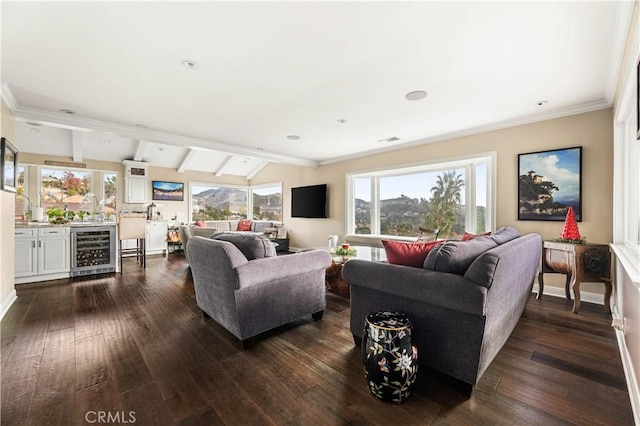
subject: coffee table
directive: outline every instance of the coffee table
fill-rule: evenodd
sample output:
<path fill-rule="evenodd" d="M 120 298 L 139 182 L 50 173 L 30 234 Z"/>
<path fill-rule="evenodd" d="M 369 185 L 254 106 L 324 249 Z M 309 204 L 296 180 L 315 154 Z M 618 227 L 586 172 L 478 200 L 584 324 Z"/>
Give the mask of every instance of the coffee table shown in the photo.
<path fill-rule="evenodd" d="M 345 263 L 352 259 L 359 259 L 373 261 L 386 261 L 386 255 L 383 248 L 363 246 L 352 246 L 350 247 L 356 249 L 356 256 L 336 256 L 332 254 L 332 262 L 326 271 L 326 290 L 343 295 L 349 295 L 349 284 L 342 277 L 342 268 Z M 319 249 L 325 250 L 331 253 L 330 249 L 327 247 L 320 247 Z"/>

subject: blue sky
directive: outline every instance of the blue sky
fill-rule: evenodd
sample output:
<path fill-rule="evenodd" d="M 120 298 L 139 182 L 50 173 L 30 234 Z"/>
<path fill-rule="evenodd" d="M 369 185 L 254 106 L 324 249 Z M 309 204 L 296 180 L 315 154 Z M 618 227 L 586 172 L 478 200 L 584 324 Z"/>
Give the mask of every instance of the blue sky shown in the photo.
<path fill-rule="evenodd" d="M 396 198 L 403 194 L 411 198 L 423 198 L 430 199 L 432 194 L 430 190 L 436 184 L 437 178 L 442 172 L 437 170 L 437 172 L 419 173 L 407 175 L 384 177 L 380 177 L 380 196 L 381 200 Z M 476 195 L 477 199 L 477 205 L 486 206 L 486 167 L 482 166 L 477 175 L 477 183 L 478 191 Z M 365 179 L 356 179 L 355 190 L 355 197 L 369 202 L 371 198 L 370 193 L 369 178 Z M 458 174 L 465 172 L 461 169 L 457 170 Z M 462 199 L 464 204 L 464 192 L 462 192 Z"/>
<path fill-rule="evenodd" d="M 580 176 L 580 148 L 565 150 L 559 150 L 528 154 L 520 156 L 520 160 L 519 175 L 526 174 L 529 170 L 534 170 L 538 175 L 543 176 L 545 180 L 553 182 L 560 190 L 553 192 L 553 196 L 556 201 L 564 201 L 577 200 L 579 194 Z"/>

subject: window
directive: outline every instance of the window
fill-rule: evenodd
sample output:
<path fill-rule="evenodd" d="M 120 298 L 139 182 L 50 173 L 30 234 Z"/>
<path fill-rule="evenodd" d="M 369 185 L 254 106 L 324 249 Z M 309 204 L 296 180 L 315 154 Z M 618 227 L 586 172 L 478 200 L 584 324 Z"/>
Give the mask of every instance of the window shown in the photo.
<path fill-rule="evenodd" d="M 91 172 L 84 170 L 66 169 L 40 168 L 40 205 L 46 211 L 51 208 L 66 209 L 75 212 L 80 210 L 91 211 L 95 211 L 97 207 L 98 201 L 91 192 Z"/>
<path fill-rule="evenodd" d="M 104 207 L 104 212 L 107 216 L 116 212 L 117 184 L 117 177 L 116 173 L 111 173 L 105 172 L 102 174 L 103 180 L 103 201 L 101 201 Z"/>
<path fill-rule="evenodd" d="M 17 183 L 16 190 L 18 195 L 15 200 L 15 217 L 23 219 L 27 217 L 31 212 L 32 206 L 27 194 L 27 181 L 26 183 L 27 175 L 26 170 L 28 169 L 23 165 L 18 165 L 17 170 Z"/>
<path fill-rule="evenodd" d="M 460 238 L 465 231 L 476 233 L 493 229 L 493 196 L 490 187 L 495 160 L 495 153 L 476 157 L 451 160 L 444 162 L 347 175 L 348 234 L 368 234 L 407 237 L 416 237 L 419 233 L 419 227 L 434 228 L 440 229 L 440 236 L 447 238 Z"/>
<path fill-rule="evenodd" d="M 218 220 L 231 220 L 246 219 L 248 210 L 248 188 L 244 187 L 229 186 L 217 185 L 205 183 L 190 183 L 191 205 L 191 221 Z"/>
<path fill-rule="evenodd" d="M 277 184 L 273 184 L 251 187 L 253 220 L 282 221 L 282 183 Z"/>

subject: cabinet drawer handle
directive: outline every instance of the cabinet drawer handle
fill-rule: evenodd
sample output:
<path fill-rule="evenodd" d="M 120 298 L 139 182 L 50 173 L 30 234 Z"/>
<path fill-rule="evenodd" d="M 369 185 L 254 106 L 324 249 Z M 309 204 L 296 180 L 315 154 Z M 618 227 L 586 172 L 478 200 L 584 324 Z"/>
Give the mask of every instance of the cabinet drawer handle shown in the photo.
<path fill-rule="evenodd" d="M 32 241 L 32 248 L 35 248 L 36 246 L 35 241 Z"/>
<path fill-rule="evenodd" d="M 42 247 L 42 243 L 39 239 L 38 243 L 38 247 Z"/>

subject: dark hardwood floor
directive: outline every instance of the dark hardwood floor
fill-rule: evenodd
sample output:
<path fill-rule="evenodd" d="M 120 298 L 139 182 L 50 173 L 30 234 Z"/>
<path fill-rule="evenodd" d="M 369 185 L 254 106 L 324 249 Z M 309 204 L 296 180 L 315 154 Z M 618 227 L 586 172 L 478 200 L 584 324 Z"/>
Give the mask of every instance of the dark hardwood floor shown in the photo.
<path fill-rule="evenodd" d="M 210 319 L 204 321 L 196 305 L 190 273 L 180 252 L 165 257 L 149 257 L 146 271 L 139 268 L 133 259 L 125 259 L 124 273 L 24 285 L 17 287 L 18 299 L 1 322 L 1 425 L 137 424 L 142 425 L 299 425 L 378 424 L 517 425 L 593 424 L 632 425 L 633 419 L 614 333 L 602 307 L 583 303 L 579 315 L 571 314 L 571 302 L 547 296 L 541 302 L 533 298 L 512 335 L 468 399 L 453 382 L 422 367 L 410 399 L 397 406 L 375 400 L 365 387 L 359 349 L 355 348 L 349 329 L 349 300 L 328 293 L 328 307 L 323 319 L 314 323 L 310 317 L 258 337 L 250 348 L 242 352 L 232 336 Z"/>

